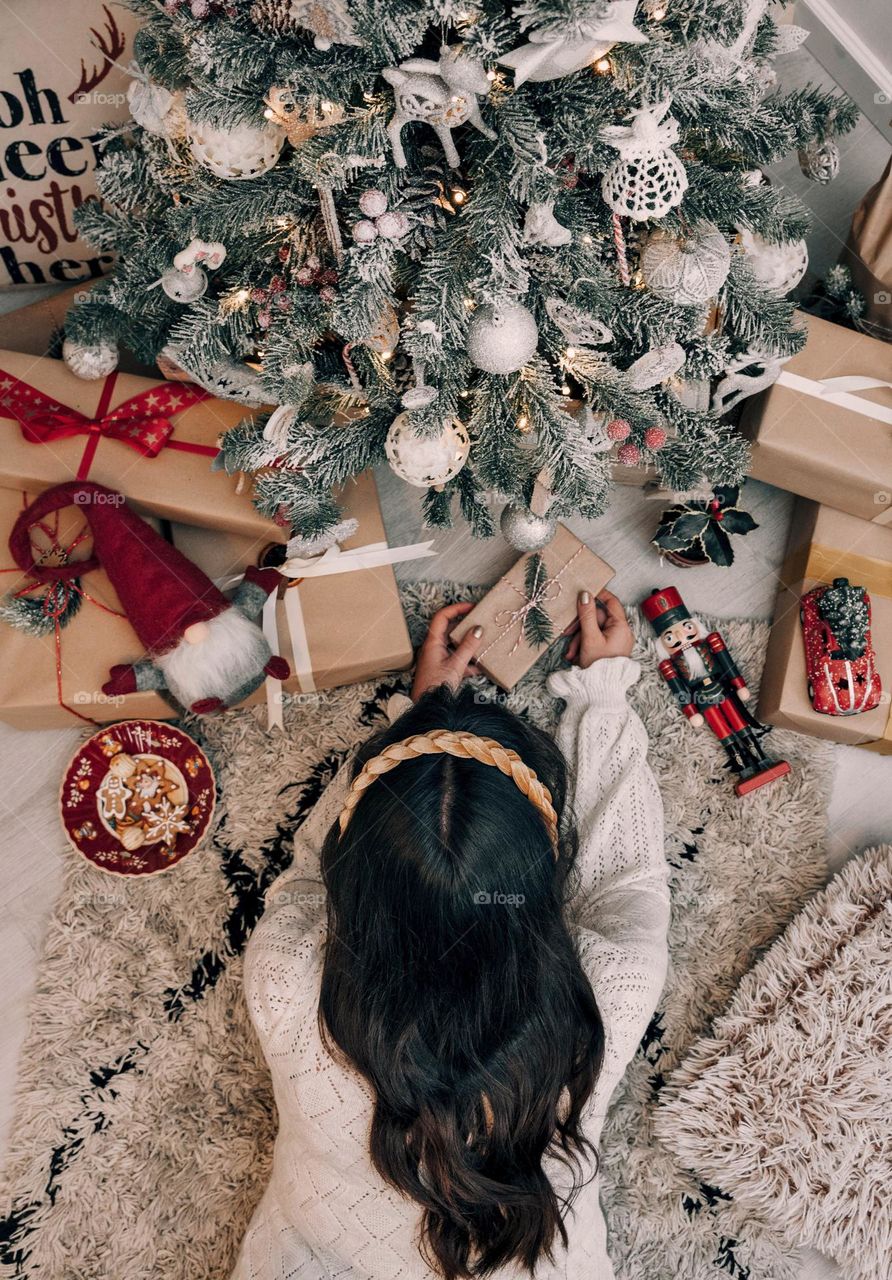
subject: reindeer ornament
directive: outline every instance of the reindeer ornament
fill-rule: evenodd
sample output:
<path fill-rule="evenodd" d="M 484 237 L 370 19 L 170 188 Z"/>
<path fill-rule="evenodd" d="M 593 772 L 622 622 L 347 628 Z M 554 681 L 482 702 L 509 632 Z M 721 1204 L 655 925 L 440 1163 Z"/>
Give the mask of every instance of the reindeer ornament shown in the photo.
<path fill-rule="evenodd" d="M 438 136 L 450 167 L 460 167 L 460 158 L 451 136 L 451 130 L 467 122 L 489 139 L 494 141 L 496 134 L 486 126 L 480 114 L 477 97 L 488 93 L 490 85 L 486 72 L 479 63 L 464 55 L 458 46 L 442 46 L 439 62 L 421 58 L 410 59 L 396 68 L 383 68 L 382 75 L 394 88 L 395 112 L 387 130 L 391 143 L 395 163 L 398 168 L 406 168 L 407 162 L 401 143 L 401 133 L 404 125 L 418 121 L 430 124 Z"/>

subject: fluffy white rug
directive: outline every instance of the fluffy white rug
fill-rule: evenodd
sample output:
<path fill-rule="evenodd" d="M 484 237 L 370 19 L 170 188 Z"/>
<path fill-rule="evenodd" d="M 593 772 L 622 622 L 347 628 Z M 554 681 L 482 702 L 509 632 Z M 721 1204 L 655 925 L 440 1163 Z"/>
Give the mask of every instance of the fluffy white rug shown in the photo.
<path fill-rule="evenodd" d="M 658 1135 L 685 1164 L 733 1195 L 743 1210 L 755 1213 L 796 1245 L 809 1245 L 837 1259 L 847 1280 L 875 1280 L 889 1273 L 892 1233 L 889 1193 L 892 1177 L 892 846 L 883 846 L 852 861 L 824 892 L 813 899 L 745 979 L 727 1010 L 668 1081 L 655 1119 Z"/>
<path fill-rule="evenodd" d="M 20 1074 L 17 1113 L 0 1206 L 0 1275 L 35 1280 L 224 1280 L 269 1168 L 276 1121 L 266 1073 L 241 996 L 241 952 L 261 912 L 264 890 L 289 860 L 292 834 L 351 746 L 371 729 L 400 680 L 383 680 L 323 694 L 317 702 L 293 701 L 286 714 L 286 735 L 268 736 L 257 712 L 232 713 L 200 729 L 218 770 L 222 818 L 213 842 L 167 875 L 131 882 L 105 876 L 72 853 L 48 935 Z M 769 741 L 795 765 L 791 782 L 736 800 L 714 739 L 691 729 L 674 708 L 648 654 L 645 673 L 634 698 L 652 737 L 652 759 L 664 795 L 674 898 L 671 975 L 661 1006 L 615 1100 L 602 1147 L 611 1246 L 621 1280 L 792 1280 L 791 1252 L 777 1235 L 727 1198 L 680 1169 L 653 1136 L 653 1113 L 662 1082 L 725 1003 L 761 948 L 772 941 L 826 876 L 821 847 L 831 754 L 827 745 L 777 732 Z M 414 638 L 443 600 L 481 594 L 442 584 L 417 584 L 403 593 Z M 722 629 L 752 683 L 761 666 L 767 626 L 733 622 Z M 539 664 L 511 697 L 510 704 L 547 727 L 554 722 L 555 704 L 543 691 L 544 662 Z"/>

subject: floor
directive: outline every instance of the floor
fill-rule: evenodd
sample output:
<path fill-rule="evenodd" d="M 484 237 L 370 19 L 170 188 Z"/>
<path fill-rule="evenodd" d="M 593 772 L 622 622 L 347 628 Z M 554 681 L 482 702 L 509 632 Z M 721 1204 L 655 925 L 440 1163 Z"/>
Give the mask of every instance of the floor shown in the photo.
<path fill-rule="evenodd" d="M 79 729 L 24 733 L 0 724 L 0 845 L 4 850 L 5 909 L 0 928 L 0 1145 L 8 1132 L 17 1062 L 44 933 L 59 887 L 66 849 L 59 829 L 56 806 L 58 778 L 79 737 Z M 659 509 L 654 499 L 635 488 L 618 488 L 609 511 L 597 521 L 569 521 L 574 530 L 617 570 L 613 587 L 624 602 L 637 603 L 652 587 L 677 582 L 689 606 L 723 617 L 748 616 L 770 619 L 792 502 L 789 494 L 751 481 L 745 499 L 760 527 L 739 544 L 738 559 L 732 570 L 700 569 L 689 575 L 664 567 L 649 543 Z M 832 870 L 838 869 L 853 853 L 873 843 L 892 841 L 892 818 L 887 798 L 892 790 L 892 759 L 840 746 L 829 810 L 828 844 Z M 829 188 L 817 187 L 801 176 L 795 158 L 772 171 L 772 179 L 801 194 L 815 211 L 815 227 L 810 242 L 813 267 L 819 275 L 837 258 L 854 202 L 879 175 L 889 153 L 884 141 L 870 125 L 863 123 L 843 145 L 842 177 Z M 475 543 L 462 528 L 435 536 L 438 558 L 400 567 L 401 578 L 448 578 L 477 583 L 491 583 L 510 563 L 514 555 L 502 539 Z M 378 479 L 390 544 L 399 545 L 423 538 L 418 497 L 383 468 Z M 828 78 L 806 50 L 784 59 L 783 82 L 790 86 Z M 834 1266 L 811 1252 L 802 1259 L 801 1280 L 828 1280 L 839 1275 Z M 0 310 L 31 300 L 23 292 L 0 297 Z"/>

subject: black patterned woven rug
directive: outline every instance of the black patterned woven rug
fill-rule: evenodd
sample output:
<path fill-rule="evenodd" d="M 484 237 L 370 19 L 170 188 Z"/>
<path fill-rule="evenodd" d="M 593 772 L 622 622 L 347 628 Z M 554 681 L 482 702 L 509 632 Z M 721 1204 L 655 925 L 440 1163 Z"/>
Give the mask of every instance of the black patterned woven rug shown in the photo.
<path fill-rule="evenodd" d="M 348 752 L 382 718 L 387 698 L 405 682 L 395 677 L 290 701 L 284 735 L 267 733 L 259 710 L 232 713 L 197 729 L 218 773 L 221 818 L 208 845 L 163 875 L 130 881 L 105 875 L 70 851 L 60 897 L 48 929 L 19 1076 L 16 1111 L 0 1202 L 0 1277 L 57 1280 L 226 1280 L 249 1217 L 268 1179 L 276 1118 L 267 1075 L 241 993 L 242 951 L 263 909 L 264 891 L 290 860 L 293 835 Z M 652 1137 L 651 1118 L 662 1080 L 727 1001 L 741 975 L 825 878 L 822 844 L 831 752 L 828 745 L 778 732 L 772 743 L 794 766 L 792 780 L 736 800 L 711 735 L 692 730 L 673 706 L 642 642 L 643 677 L 633 696 L 652 738 L 652 760 L 665 802 L 674 901 L 670 979 L 643 1044 L 615 1098 L 602 1141 L 604 1198 L 618 1280 L 793 1280 L 796 1260 L 769 1230 L 738 1210 L 731 1199 L 688 1175 Z M 417 584 L 403 590 L 403 602 L 416 642 L 430 613 L 445 600 L 480 595 L 449 584 Z M 557 710 L 542 686 L 550 654 L 519 685 L 509 704 L 549 728 Z M 721 627 L 742 668 L 753 678 L 762 665 L 767 627 L 738 621 Z"/>

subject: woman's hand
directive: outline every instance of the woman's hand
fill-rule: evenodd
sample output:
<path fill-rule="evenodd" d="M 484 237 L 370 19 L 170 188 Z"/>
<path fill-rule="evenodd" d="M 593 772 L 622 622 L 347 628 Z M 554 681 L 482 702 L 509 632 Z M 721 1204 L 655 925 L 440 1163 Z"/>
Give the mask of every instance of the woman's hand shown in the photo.
<path fill-rule="evenodd" d="M 631 656 L 634 638 L 622 605 L 617 597 L 605 589 L 594 599 L 589 592 L 581 591 L 577 603 L 578 629 L 571 637 L 565 656 L 568 661 L 577 663 L 581 668 L 586 668 L 599 659 L 618 656 Z"/>
<path fill-rule="evenodd" d="M 419 651 L 411 694 L 412 701 L 416 701 L 423 693 L 444 683 L 456 688 L 467 675 L 472 674 L 472 663 L 483 634 L 482 628 L 476 626 L 464 637 L 454 650 L 449 647 L 448 638 L 452 626 L 475 606 L 470 603 L 457 603 L 443 608 L 436 612 L 430 621 L 428 633 Z"/>

